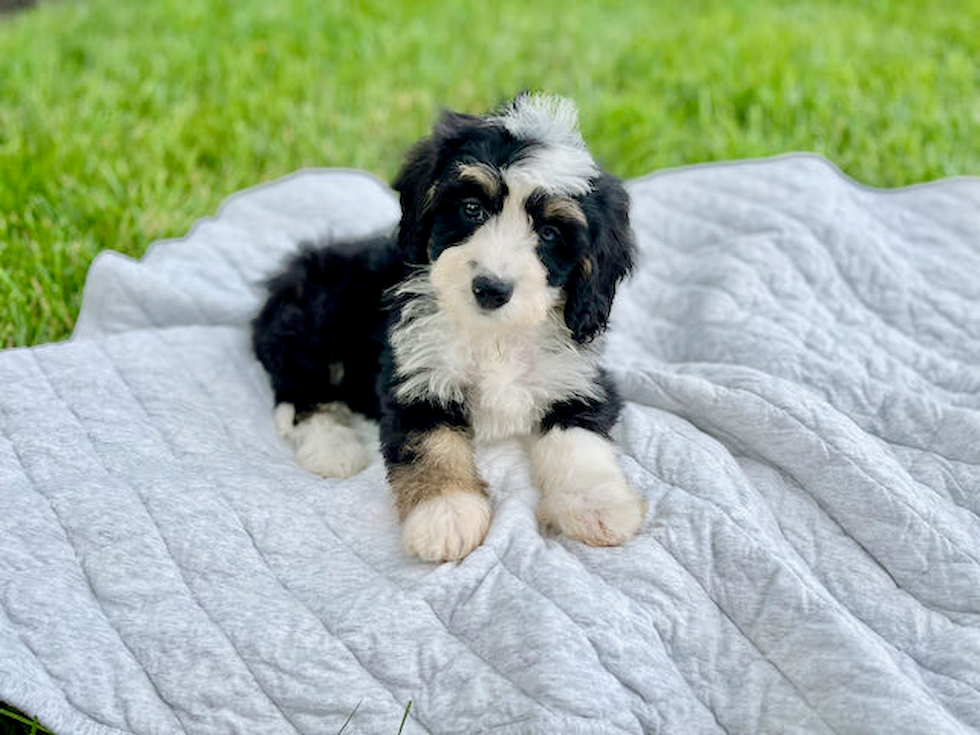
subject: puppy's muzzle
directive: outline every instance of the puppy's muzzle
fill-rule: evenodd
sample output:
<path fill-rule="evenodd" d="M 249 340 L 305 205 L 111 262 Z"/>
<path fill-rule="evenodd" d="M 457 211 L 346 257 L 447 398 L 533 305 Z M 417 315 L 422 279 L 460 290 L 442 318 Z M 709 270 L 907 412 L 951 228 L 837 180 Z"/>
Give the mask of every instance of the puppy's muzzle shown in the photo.
<path fill-rule="evenodd" d="M 486 310 L 494 310 L 506 304 L 510 299 L 513 292 L 513 283 L 497 278 L 489 276 L 478 276 L 472 280 L 472 291 L 479 306 Z"/>

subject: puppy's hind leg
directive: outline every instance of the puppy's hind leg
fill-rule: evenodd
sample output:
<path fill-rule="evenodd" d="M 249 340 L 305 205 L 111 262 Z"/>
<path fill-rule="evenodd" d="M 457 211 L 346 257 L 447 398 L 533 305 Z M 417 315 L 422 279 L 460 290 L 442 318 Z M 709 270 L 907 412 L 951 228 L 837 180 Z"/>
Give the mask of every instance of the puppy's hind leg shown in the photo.
<path fill-rule="evenodd" d="M 334 402 L 319 406 L 315 411 L 297 416 L 293 404 L 279 402 L 274 411 L 274 424 L 279 435 L 293 447 L 298 464 L 308 471 L 323 477 L 346 478 L 357 474 L 369 464 L 370 456 L 367 448 L 355 430 L 356 417 L 344 403 Z"/>

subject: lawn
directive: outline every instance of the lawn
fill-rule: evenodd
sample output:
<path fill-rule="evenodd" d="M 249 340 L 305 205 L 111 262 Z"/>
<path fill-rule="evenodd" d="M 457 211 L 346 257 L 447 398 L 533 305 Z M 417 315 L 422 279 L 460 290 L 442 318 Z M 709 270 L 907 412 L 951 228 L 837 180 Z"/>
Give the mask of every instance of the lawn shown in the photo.
<path fill-rule="evenodd" d="M 525 87 L 562 93 L 578 100 L 584 137 L 605 166 L 626 178 L 662 167 L 805 150 L 823 153 L 851 176 L 874 186 L 897 186 L 980 169 L 980 1 L 750 2 L 631 3 L 575 8 L 564 0 L 433 3 L 419 2 L 258 2 L 64 0 L 0 18 L 0 348 L 66 339 L 77 315 L 86 269 L 98 251 L 107 247 L 137 256 L 156 238 L 178 236 L 235 190 L 308 166 L 355 166 L 390 180 L 406 147 L 424 131 L 442 105 L 476 113 Z"/>

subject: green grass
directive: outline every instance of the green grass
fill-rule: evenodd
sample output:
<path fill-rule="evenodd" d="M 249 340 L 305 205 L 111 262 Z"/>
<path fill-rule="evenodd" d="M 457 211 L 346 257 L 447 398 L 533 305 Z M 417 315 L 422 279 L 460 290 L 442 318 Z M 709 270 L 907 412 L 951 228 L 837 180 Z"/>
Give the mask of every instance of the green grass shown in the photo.
<path fill-rule="evenodd" d="M 29 718 L 22 713 L 0 702 L 0 735 L 36 735 L 39 733 L 50 733 L 51 731 L 40 725 L 35 718 Z"/>
<path fill-rule="evenodd" d="M 33 344 L 67 337 L 77 313 L 85 271 L 96 252 L 107 247 L 138 256 L 156 238 L 181 234 L 235 190 L 307 166 L 349 166 L 391 178 L 406 147 L 423 132 L 441 105 L 477 112 L 524 87 L 572 95 L 580 103 L 584 136 L 606 166 L 627 177 L 660 167 L 803 150 L 820 151 L 861 181 L 887 187 L 980 170 L 980 1 L 806 3 L 791 6 L 775 2 L 625 3 L 571 11 L 565 0 L 436 3 L 203 1 L 124 3 L 113 0 L 50 2 L 0 23 L 0 346 Z"/>

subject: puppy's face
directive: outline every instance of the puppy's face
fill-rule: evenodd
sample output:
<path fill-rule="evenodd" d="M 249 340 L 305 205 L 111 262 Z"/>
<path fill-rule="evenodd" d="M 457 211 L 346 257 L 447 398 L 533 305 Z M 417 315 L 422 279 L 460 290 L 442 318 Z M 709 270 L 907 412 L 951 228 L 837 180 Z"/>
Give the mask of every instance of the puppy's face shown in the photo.
<path fill-rule="evenodd" d="M 419 263 L 430 263 L 429 280 L 441 309 L 469 327 L 488 330 L 530 327 L 545 322 L 553 309 L 563 305 L 565 321 L 577 341 L 586 342 L 605 327 L 616 284 L 632 266 L 633 246 L 628 223 L 628 200 L 619 182 L 598 170 L 575 127 L 576 112 L 568 101 L 522 95 L 497 114 L 479 118 L 446 113 L 432 135 L 414 148 L 396 185 L 402 194 L 403 217 L 400 241 Z"/>
<path fill-rule="evenodd" d="M 454 165 L 433 191 L 433 227 L 427 250 L 431 265 L 430 278 L 441 305 L 459 321 L 486 323 L 487 328 L 532 326 L 543 322 L 560 299 L 574 264 L 584 257 L 588 239 L 587 222 L 580 206 L 570 197 L 549 193 L 514 171 L 477 160 L 463 160 Z"/>

